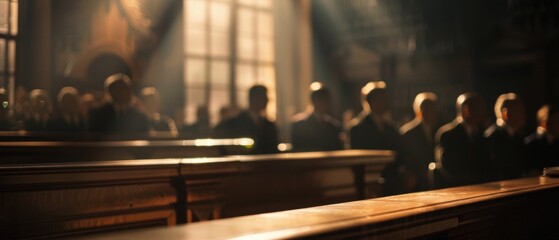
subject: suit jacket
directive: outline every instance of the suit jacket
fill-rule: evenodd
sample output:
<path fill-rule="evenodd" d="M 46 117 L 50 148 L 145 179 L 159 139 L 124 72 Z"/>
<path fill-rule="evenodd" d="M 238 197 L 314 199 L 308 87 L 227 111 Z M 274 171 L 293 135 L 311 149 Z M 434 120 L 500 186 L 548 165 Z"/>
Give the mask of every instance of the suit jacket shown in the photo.
<path fill-rule="evenodd" d="M 394 162 L 389 163 L 383 170 L 382 175 L 384 179 L 383 188 L 383 194 L 386 195 L 400 194 L 409 190 L 405 180 L 405 169 L 400 155 L 401 149 L 401 140 L 398 131 L 389 123 L 383 122 L 383 128 L 381 131 L 370 115 L 363 112 L 357 117 L 351 121 L 349 128 L 351 147 L 353 149 L 375 149 L 394 150 L 397 154 Z"/>
<path fill-rule="evenodd" d="M 37 120 L 33 118 L 30 118 L 24 121 L 25 130 L 28 131 L 33 132 L 37 132 L 48 131 L 48 126 L 50 123 L 51 119 Z"/>
<path fill-rule="evenodd" d="M 201 122 L 197 122 L 190 125 L 184 127 L 181 132 L 181 136 L 187 139 L 191 139 L 208 138 L 212 136 L 212 128 L 208 125 L 210 124 L 205 124 Z"/>
<path fill-rule="evenodd" d="M 383 130 L 380 129 L 375 123 L 370 114 L 360 114 L 357 118 L 353 120 L 349 127 L 351 146 L 352 149 L 376 149 L 395 150 L 397 151 L 401 149 L 401 142 L 399 133 L 393 125 L 389 123 L 383 122 Z"/>
<path fill-rule="evenodd" d="M 545 167 L 559 166 L 559 140 L 549 141 L 545 133 L 540 133 L 536 132 L 525 139 L 526 149 L 529 160 L 528 166 L 530 170 L 534 171 L 540 174 Z"/>
<path fill-rule="evenodd" d="M 124 113 L 117 115 L 114 107 L 111 103 L 107 103 L 99 107 L 91 110 L 89 114 L 89 130 L 93 132 L 106 133 L 112 133 L 116 134 L 123 133 L 147 133 L 149 130 L 149 121 L 146 115 L 131 107 L 127 109 Z"/>
<path fill-rule="evenodd" d="M 341 123 L 335 119 L 329 116 L 326 116 L 320 119 L 315 114 L 309 113 L 300 113 L 294 117 L 294 121 L 292 125 L 292 142 L 294 151 L 322 151 L 339 150 L 343 149 L 343 144 L 341 138 L 342 130 Z"/>
<path fill-rule="evenodd" d="M 251 153 L 254 154 L 276 153 L 278 144 L 278 134 L 276 124 L 265 118 L 260 118 L 259 122 L 255 122 L 249 111 L 243 111 L 237 116 L 218 124 L 215 129 L 215 136 L 218 138 L 238 138 L 245 137 L 254 139 L 254 145 Z"/>
<path fill-rule="evenodd" d="M 505 127 L 494 124 L 486 130 L 484 134 L 491 160 L 496 167 L 496 174 L 500 174 L 497 177 L 501 180 L 519 178 L 526 172 L 527 167 L 525 146 L 523 142 L 524 138 L 524 135 L 516 133 L 511 136 Z"/>
<path fill-rule="evenodd" d="M 0 119 L 0 131 L 13 131 L 18 130 L 16 122 L 10 119 Z"/>
<path fill-rule="evenodd" d="M 476 184 L 490 181 L 496 179 L 493 167 L 489 158 L 489 154 L 484 143 L 483 132 L 481 127 L 471 140 L 464 125 L 455 121 L 440 128 L 436 134 L 438 146 L 437 146 L 443 168 L 450 174 L 451 178 L 448 185 L 455 186 Z"/>
<path fill-rule="evenodd" d="M 78 117 L 78 119 L 79 119 L 77 123 L 71 123 L 67 121 L 61 116 L 57 116 L 50 121 L 47 127 L 49 131 L 56 132 L 70 132 L 74 133 L 85 132 L 86 130 L 86 125 L 85 120 L 82 116 Z"/>
<path fill-rule="evenodd" d="M 173 119 L 170 117 L 166 115 L 162 114 L 157 114 L 154 116 L 149 118 L 149 121 L 150 129 L 154 131 L 163 132 L 170 132 L 177 131 L 177 128 Z"/>
<path fill-rule="evenodd" d="M 416 186 L 411 190 L 418 191 L 424 190 L 429 188 L 428 175 L 428 167 L 430 163 L 435 161 L 434 150 L 434 139 L 435 135 L 433 131 L 427 134 L 425 131 L 424 123 L 418 119 L 414 119 L 401 127 L 400 132 L 402 136 L 403 147 L 402 156 L 405 165 L 408 170 L 413 173 L 416 181 Z"/>

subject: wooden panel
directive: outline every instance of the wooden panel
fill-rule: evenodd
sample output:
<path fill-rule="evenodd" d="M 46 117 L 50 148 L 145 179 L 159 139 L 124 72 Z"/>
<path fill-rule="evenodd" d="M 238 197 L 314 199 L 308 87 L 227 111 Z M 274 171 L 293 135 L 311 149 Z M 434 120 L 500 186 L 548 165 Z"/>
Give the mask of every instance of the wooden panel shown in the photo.
<path fill-rule="evenodd" d="M 175 225 L 176 221 L 176 210 L 177 194 L 174 186 L 178 173 L 178 160 L 124 161 L 98 163 L 54 164 L 38 166 L 24 165 L 0 166 L 0 231 L 6 239 L 46 237 L 52 238 L 87 233 L 110 231 L 142 227 Z"/>
<path fill-rule="evenodd" d="M 235 156 L 218 158 L 190 159 L 181 161 L 181 173 L 185 178 L 186 198 L 185 203 L 189 217 L 186 222 L 238 216 L 328 204 L 362 199 L 380 194 L 380 189 L 368 180 L 376 182 L 385 164 L 393 160 L 393 152 L 389 151 L 363 150 L 348 150 L 342 151 L 261 155 L 255 156 Z"/>
<path fill-rule="evenodd" d="M 90 139 L 80 139 L 61 141 L 52 140 L 42 141 L 1 141 L 2 137 L 0 134 L 0 154 L 3 156 L 0 160 L 0 164 L 48 163 L 52 163 L 84 161 L 100 161 L 113 160 L 136 159 L 169 158 L 217 157 L 225 155 L 240 154 L 246 154 L 250 150 L 247 146 L 247 142 L 242 139 L 174 140 L 127 140 L 105 141 L 93 141 Z"/>
<path fill-rule="evenodd" d="M 156 159 L 111 161 L 71 162 L 44 164 L 22 164 L 0 165 L 0 230 L 8 239 L 23 238 L 47 238 L 72 237 L 76 235 L 152 226 L 163 226 L 280 210 L 360 199 L 367 186 L 364 176 L 370 173 L 377 176 L 385 164 L 393 160 L 393 151 L 366 151 L 356 150 L 352 151 L 263 155 L 259 156 L 234 156 L 214 158 Z M 373 167 L 365 172 L 368 166 Z"/>

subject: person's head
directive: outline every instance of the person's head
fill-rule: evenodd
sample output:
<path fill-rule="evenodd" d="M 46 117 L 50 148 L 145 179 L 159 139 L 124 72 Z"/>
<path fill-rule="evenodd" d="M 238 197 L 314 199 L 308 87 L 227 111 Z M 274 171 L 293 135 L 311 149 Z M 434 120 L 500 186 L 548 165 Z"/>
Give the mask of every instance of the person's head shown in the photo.
<path fill-rule="evenodd" d="M 9 104 L 8 97 L 4 88 L 0 88 L 0 119 L 7 117 L 9 112 Z"/>
<path fill-rule="evenodd" d="M 80 99 L 79 94 L 77 89 L 73 87 L 63 87 L 59 92 L 57 96 L 57 100 L 58 106 L 62 114 L 79 114 L 80 112 Z"/>
<path fill-rule="evenodd" d="M 522 128 L 526 123 L 526 111 L 524 102 L 519 98 L 517 94 L 513 93 L 507 93 L 499 96 L 496 101 L 494 109 L 497 120 L 497 125 L 501 125 L 505 124 L 516 130 Z"/>
<path fill-rule="evenodd" d="M 158 91 L 155 87 L 146 87 L 142 89 L 140 96 L 143 102 L 145 108 L 148 113 L 156 113 L 159 111 L 160 99 L 160 95 Z"/>
<path fill-rule="evenodd" d="M 545 105 L 538 110 L 537 116 L 539 127 L 546 129 L 546 130 L 549 134 L 555 138 L 559 138 L 559 106 L 555 104 L 548 104 L 550 105 Z"/>
<path fill-rule="evenodd" d="M 486 106 L 483 99 L 479 94 L 475 93 L 465 93 L 460 95 L 457 99 L 456 103 L 457 111 L 457 116 L 462 118 L 465 123 L 472 126 L 478 126 L 482 124 L 486 119 L 487 115 L 487 111 Z"/>
<path fill-rule="evenodd" d="M 260 112 L 264 111 L 266 109 L 268 101 L 267 90 L 266 86 L 260 85 L 255 85 L 250 88 L 249 93 L 249 108 L 251 111 Z"/>
<path fill-rule="evenodd" d="M 330 91 L 324 86 L 322 85 L 318 86 L 317 84 L 317 88 L 311 89 L 311 101 L 313 105 L 315 111 L 321 114 L 325 114 L 330 112 L 331 104 L 331 98 Z"/>
<path fill-rule="evenodd" d="M 422 92 L 417 95 L 414 100 L 413 107 L 416 117 L 420 119 L 429 126 L 433 127 L 437 123 L 438 119 L 438 113 L 436 104 L 437 102 L 437 95 L 431 92 Z"/>
<path fill-rule="evenodd" d="M 33 114 L 40 114 L 38 115 L 50 114 L 52 107 L 48 92 L 42 89 L 34 89 L 29 93 L 31 112 Z"/>
<path fill-rule="evenodd" d="M 109 76 L 106 80 L 104 85 L 106 94 L 110 97 L 109 101 L 111 101 L 115 104 L 122 105 L 126 105 L 131 103 L 132 99 L 132 91 L 131 86 L 132 84 L 130 79 L 127 75 L 120 73 Z"/>
<path fill-rule="evenodd" d="M 208 107 L 204 105 L 201 105 L 197 107 L 196 111 L 197 121 L 200 123 L 209 124 L 210 120 L 209 112 Z"/>
<path fill-rule="evenodd" d="M 365 97 L 366 107 L 367 105 L 372 112 L 379 115 L 382 115 L 388 112 L 388 103 L 386 85 L 384 82 L 380 81 L 381 82 L 369 82 L 366 86 L 362 88 L 362 93 Z"/>

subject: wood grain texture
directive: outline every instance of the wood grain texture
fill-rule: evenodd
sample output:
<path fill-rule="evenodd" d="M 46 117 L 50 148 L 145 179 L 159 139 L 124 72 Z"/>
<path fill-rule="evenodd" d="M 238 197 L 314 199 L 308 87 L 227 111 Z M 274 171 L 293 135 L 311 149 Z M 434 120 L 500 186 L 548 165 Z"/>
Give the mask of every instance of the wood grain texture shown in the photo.
<path fill-rule="evenodd" d="M 7 239 L 72 237 L 102 232 L 158 226 L 167 226 L 183 223 L 260 213 L 363 199 L 359 192 L 365 192 L 364 178 L 355 178 L 354 166 L 360 166 L 361 171 L 370 165 L 374 170 L 359 175 L 371 174 L 378 176 L 384 165 L 393 160 L 393 153 L 389 151 L 339 151 L 333 152 L 282 154 L 255 156 L 233 156 L 212 158 L 155 159 L 67 162 L 36 164 L 0 164 L 0 230 Z"/>
<path fill-rule="evenodd" d="M 151 239 L 155 238 L 174 239 L 350 239 L 407 239 L 411 238 L 430 239 L 553 239 L 558 236 L 555 231 L 559 216 L 559 207 L 556 203 L 559 199 L 559 179 L 536 177 L 430 191 L 315 207 L 189 224 L 162 230 L 148 230 L 95 237 L 94 239 Z"/>

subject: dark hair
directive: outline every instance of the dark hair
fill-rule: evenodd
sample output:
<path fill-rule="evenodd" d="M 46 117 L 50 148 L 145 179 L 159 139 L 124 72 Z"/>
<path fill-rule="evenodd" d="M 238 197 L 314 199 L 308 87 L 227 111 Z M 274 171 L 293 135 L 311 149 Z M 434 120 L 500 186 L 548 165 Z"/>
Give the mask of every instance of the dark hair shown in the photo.
<path fill-rule="evenodd" d="M 543 106 L 538 110 L 537 115 L 538 124 L 540 125 L 543 123 L 548 121 L 550 116 L 554 115 L 555 113 L 559 113 L 559 106 L 556 104 L 547 104 Z"/>
<path fill-rule="evenodd" d="M 267 92 L 267 88 L 265 86 L 261 85 L 253 85 L 249 90 L 249 98 L 251 99 L 255 97 L 256 96 L 266 96 Z"/>
<path fill-rule="evenodd" d="M 468 93 L 464 93 L 462 94 L 457 98 L 456 105 L 457 114 L 460 115 L 462 114 L 462 109 L 465 107 L 469 107 L 476 103 L 482 99 L 480 95 L 474 92 L 470 92 Z"/>
<path fill-rule="evenodd" d="M 319 87 L 321 88 L 312 91 L 311 94 L 311 99 L 313 103 L 317 101 L 319 101 L 327 99 L 330 97 L 330 90 L 325 87 Z"/>

